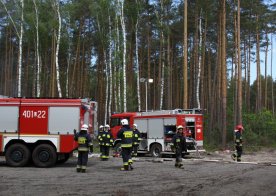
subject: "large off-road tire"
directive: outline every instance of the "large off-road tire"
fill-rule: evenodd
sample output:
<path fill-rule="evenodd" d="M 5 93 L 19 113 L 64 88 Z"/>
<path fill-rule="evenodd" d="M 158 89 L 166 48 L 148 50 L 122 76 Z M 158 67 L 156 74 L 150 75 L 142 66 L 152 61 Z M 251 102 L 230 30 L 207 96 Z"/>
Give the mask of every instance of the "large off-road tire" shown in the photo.
<path fill-rule="evenodd" d="M 50 167 L 55 165 L 57 160 L 57 155 L 56 151 L 53 146 L 52 146 L 48 144 L 41 144 L 36 147 L 35 148 L 32 154 L 33 163 L 38 167 Z"/>
<path fill-rule="evenodd" d="M 153 144 L 150 149 L 150 152 L 151 156 L 156 157 L 161 157 L 162 148 L 160 144 Z"/>
<path fill-rule="evenodd" d="M 5 154 L 6 161 L 7 165 L 14 167 L 22 167 L 28 164 L 31 156 L 30 150 L 28 149 L 26 145 L 22 144 L 11 144 L 13 145 L 9 146 Z"/>

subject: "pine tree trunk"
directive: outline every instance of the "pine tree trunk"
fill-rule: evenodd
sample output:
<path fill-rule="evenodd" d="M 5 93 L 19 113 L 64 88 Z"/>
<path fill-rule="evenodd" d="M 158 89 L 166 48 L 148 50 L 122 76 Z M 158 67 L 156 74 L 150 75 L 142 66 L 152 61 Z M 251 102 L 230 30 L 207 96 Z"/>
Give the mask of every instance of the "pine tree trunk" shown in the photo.
<path fill-rule="evenodd" d="M 257 23 L 256 32 L 256 66 L 257 72 L 256 70 L 257 76 L 257 87 L 256 104 L 256 112 L 259 112 L 261 109 L 261 84 L 260 61 L 260 41 L 259 24 L 259 17 L 257 14 L 256 19 L 256 25 Z"/>
<path fill-rule="evenodd" d="M 188 22 L 187 14 L 188 0 L 185 0 L 184 7 L 184 34 L 183 53 L 183 89 L 183 108 L 186 109 L 188 108 L 188 76 L 187 72 L 188 68 L 188 59 L 187 55 L 188 51 L 187 38 L 187 20 Z"/>
<path fill-rule="evenodd" d="M 222 84 L 222 96 L 221 94 L 222 102 L 222 113 L 221 117 L 222 125 L 222 145 L 225 149 L 226 145 L 226 133 L 227 109 L 227 74 L 226 55 L 226 11 L 225 4 L 226 4 L 225 0 L 222 0 L 222 15 L 221 36 L 221 40 L 222 44 L 221 45 L 221 58 Z"/>
<path fill-rule="evenodd" d="M 241 60 L 240 43 L 240 0 L 238 0 L 237 3 L 238 4 L 237 7 L 237 40 L 238 64 L 238 88 L 237 105 L 238 105 L 237 109 L 237 122 L 238 124 L 242 124 L 242 75 Z"/>

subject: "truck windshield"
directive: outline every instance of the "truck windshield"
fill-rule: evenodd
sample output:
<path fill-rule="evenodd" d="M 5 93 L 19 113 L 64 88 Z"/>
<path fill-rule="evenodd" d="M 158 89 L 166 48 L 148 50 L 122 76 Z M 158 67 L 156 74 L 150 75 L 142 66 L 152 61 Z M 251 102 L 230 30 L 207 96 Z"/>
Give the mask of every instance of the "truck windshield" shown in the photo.
<path fill-rule="evenodd" d="M 120 124 L 121 118 L 111 118 L 111 120 L 110 124 L 111 128 L 116 126 L 120 126 Z"/>

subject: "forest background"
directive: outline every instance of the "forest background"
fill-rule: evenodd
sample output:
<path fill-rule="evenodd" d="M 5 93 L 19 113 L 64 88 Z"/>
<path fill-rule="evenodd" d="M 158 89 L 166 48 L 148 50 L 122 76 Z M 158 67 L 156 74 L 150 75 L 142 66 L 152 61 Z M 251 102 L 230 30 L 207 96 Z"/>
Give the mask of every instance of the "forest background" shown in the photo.
<path fill-rule="evenodd" d="M 88 97 L 98 102 L 98 123 L 105 124 L 113 112 L 156 110 L 183 108 L 200 108 L 204 111 L 205 148 L 216 147 L 227 148 L 232 146 L 233 130 L 236 124 L 241 124 L 245 127 L 244 136 L 247 148 L 255 149 L 263 146 L 276 147 L 276 128 L 275 105 L 276 82 L 273 76 L 273 37 L 276 31 L 276 5 L 274 1 L 247 0 L 101 0 L 0 0 L 0 95 L 15 97 L 59 97 L 67 98 Z M 252 75 L 257 75 L 252 81 Z M 152 84 L 148 79 L 154 79 Z"/>

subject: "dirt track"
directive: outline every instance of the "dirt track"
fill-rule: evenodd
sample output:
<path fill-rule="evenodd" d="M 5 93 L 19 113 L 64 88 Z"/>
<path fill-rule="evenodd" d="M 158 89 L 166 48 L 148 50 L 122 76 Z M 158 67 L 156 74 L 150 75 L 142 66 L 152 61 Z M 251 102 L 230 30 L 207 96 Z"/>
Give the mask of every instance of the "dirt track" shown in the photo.
<path fill-rule="evenodd" d="M 75 173 L 75 167 L 76 158 L 71 158 L 64 164 L 51 168 L 36 168 L 31 166 L 22 168 L 12 168 L 6 166 L 3 157 L 0 158 L 0 195 L 86 195 L 189 195 L 276 195 L 276 188 L 275 184 L 276 174 L 276 166 L 270 165 L 268 163 L 254 164 L 247 163 L 241 164 L 231 162 L 227 153 L 216 153 L 203 156 L 201 160 L 189 159 L 184 159 L 184 169 L 178 169 L 174 167 L 174 159 L 167 158 L 156 161 L 149 157 L 141 157 L 134 163 L 135 169 L 132 171 L 118 171 L 122 163 L 121 158 L 112 158 L 106 162 L 99 161 L 99 158 L 93 157 L 89 159 L 88 168 L 87 173 Z M 259 157 L 255 155 L 244 155 L 245 161 L 249 161 L 251 156 L 251 161 Z M 276 163 L 276 160 L 271 159 L 269 163 Z M 276 159 L 275 154 L 272 158 Z"/>

